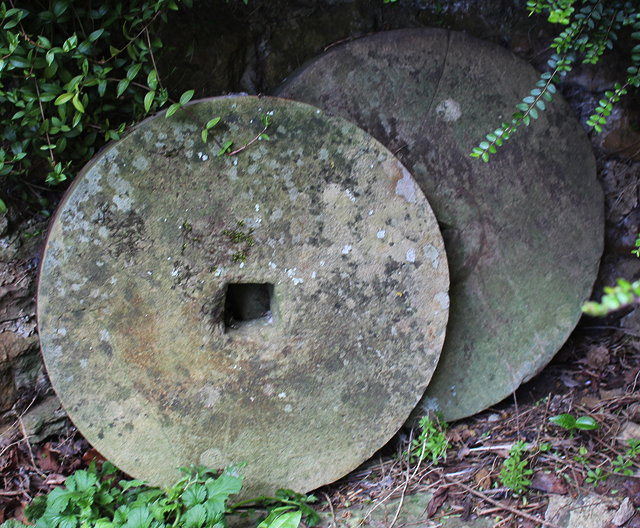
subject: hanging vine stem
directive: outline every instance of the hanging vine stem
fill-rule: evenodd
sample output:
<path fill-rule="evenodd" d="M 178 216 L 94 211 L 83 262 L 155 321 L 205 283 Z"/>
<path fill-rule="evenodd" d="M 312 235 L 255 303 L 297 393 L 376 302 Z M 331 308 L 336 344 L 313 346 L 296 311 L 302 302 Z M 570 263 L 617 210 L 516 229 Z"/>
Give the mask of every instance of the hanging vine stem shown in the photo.
<path fill-rule="evenodd" d="M 549 60 L 555 67 L 552 73 L 543 73 L 535 88 L 519 103 L 515 107 L 520 110 L 513 114 L 511 123 L 502 123 L 500 127 L 493 132 L 486 135 L 487 141 L 482 141 L 478 146 L 474 148 L 471 154 L 472 157 L 481 158 L 484 162 L 489 162 L 489 155 L 497 152 L 496 146 L 501 146 L 518 128 L 523 123 L 527 126 L 530 124 L 531 118 L 538 119 L 538 109 L 543 110 L 545 109 L 544 99 L 548 102 L 552 100 L 552 96 L 557 90 L 553 82 L 557 75 L 565 72 L 565 64 L 571 64 L 565 60 L 559 65 L 553 58 Z"/>
<path fill-rule="evenodd" d="M 513 114 L 511 122 L 504 122 L 494 131 L 486 135 L 484 140 L 471 150 L 470 156 L 481 159 L 488 163 L 491 154 L 495 154 L 498 147 L 511 137 L 521 124 L 527 126 L 538 117 L 538 110 L 546 110 L 545 101 L 549 102 L 557 89 L 554 83 L 558 77 L 566 75 L 573 67 L 578 55 L 582 55 L 582 62 L 592 64 L 598 63 L 606 48 L 613 49 L 613 42 L 617 37 L 615 32 L 622 26 L 632 25 L 632 39 L 640 40 L 640 11 L 631 3 L 618 1 L 606 6 L 601 0 L 571 0 L 562 4 L 547 0 L 537 0 L 527 2 L 531 14 L 549 10 L 549 21 L 569 25 L 554 40 L 551 46 L 556 52 L 548 62 L 551 73 L 546 72 L 541 75 L 534 89 L 515 106 L 518 111 Z M 628 91 L 629 87 L 640 87 L 640 43 L 631 49 L 631 65 L 627 70 L 627 77 L 623 83 L 616 83 L 613 89 L 606 92 L 587 122 L 597 132 L 601 132 L 613 107 Z M 576 14 L 572 4 L 582 2 L 583 6 Z"/>

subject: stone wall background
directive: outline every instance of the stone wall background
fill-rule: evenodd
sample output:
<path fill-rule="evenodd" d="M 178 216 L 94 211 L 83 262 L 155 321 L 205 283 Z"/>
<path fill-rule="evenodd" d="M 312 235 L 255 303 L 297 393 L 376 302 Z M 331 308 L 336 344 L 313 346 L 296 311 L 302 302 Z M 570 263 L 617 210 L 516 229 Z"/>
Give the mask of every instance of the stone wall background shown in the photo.
<path fill-rule="evenodd" d="M 558 28 L 527 16 L 524 0 L 469 0 L 432 2 L 425 0 L 401 0 L 394 4 L 383 4 L 382 0 L 251 0 L 247 7 L 239 0 L 196 0 L 194 8 L 172 14 L 163 36 L 166 47 L 161 66 L 163 82 L 177 93 L 193 88 L 197 98 L 231 93 L 268 94 L 298 67 L 329 47 L 345 40 L 388 29 L 434 26 L 463 31 L 506 47 L 538 68 L 543 68 L 549 55 L 548 46 Z M 36 274 L 48 219 L 41 214 L 18 218 L 13 212 L 11 217 L 0 217 L 0 429 L 21 414 L 30 435 L 43 438 L 65 420 L 65 416 L 50 386 L 40 356 L 35 317 Z M 603 287 L 621 276 L 631 279 L 640 277 L 640 260 L 629 254 L 640 226 L 640 96 L 636 93 L 618 109 L 603 134 L 591 137 L 606 198 L 607 218 L 606 245 L 596 290 L 599 296 Z M 577 68 L 563 84 L 562 91 L 583 124 L 603 91 L 624 74 L 623 53 L 616 53 L 596 67 Z M 583 325 L 614 325 L 621 321 L 630 331 L 640 334 L 640 316 L 632 312 L 613 316 L 605 320 L 583 321 Z M 53 201 L 60 198 L 62 190 L 54 192 Z"/>

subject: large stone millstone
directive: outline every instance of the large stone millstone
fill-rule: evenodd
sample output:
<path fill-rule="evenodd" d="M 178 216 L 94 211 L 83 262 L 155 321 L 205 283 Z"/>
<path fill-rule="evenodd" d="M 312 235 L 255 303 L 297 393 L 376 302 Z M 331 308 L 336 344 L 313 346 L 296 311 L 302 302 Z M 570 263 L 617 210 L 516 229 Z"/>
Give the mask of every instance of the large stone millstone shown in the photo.
<path fill-rule="evenodd" d="M 406 169 L 375 139 L 341 118 L 330 117 L 305 104 L 269 98 L 217 98 L 189 106 L 168 119 L 158 117 L 145 121 L 127 137 L 99 154 L 77 179 L 59 209 L 51 228 L 41 268 L 38 297 L 38 319 L 43 353 L 51 380 L 70 416 L 91 443 L 125 472 L 154 484 L 167 485 L 178 476 L 177 467 L 195 463 L 214 468 L 246 461 L 247 493 L 272 493 L 277 486 L 306 491 L 337 479 L 369 457 L 395 433 L 418 402 L 439 359 L 448 313 L 448 272 L 443 243 L 431 208 Z M 235 156 L 216 156 L 219 145 L 199 139 L 203 123 L 218 115 L 222 122 L 209 133 L 221 144 L 232 139 L 237 147 L 259 134 L 262 114 L 271 115 L 270 141 L 257 141 Z"/>
<path fill-rule="evenodd" d="M 534 87 L 537 75 L 533 68 L 504 49 L 459 33 L 434 28 L 385 32 L 337 46 L 299 70 L 277 90 L 277 95 L 311 103 L 355 122 L 392 150 L 412 173 L 432 205 L 444 234 L 451 275 L 451 308 L 447 336 L 440 363 L 416 414 L 439 409 L 449 421 L 471 415 L 507 397 L 522 383 L 540 371 L 563 344 L 581 316 L 581 305 L 591 293 L 603 247 L 603 195 L 596 178 L 595 162 L 587 138 L 565 102 L 558 95 L 532 127 L 520 131 L 486 164 L 469 157 L 472 148 L 502 121 L 509 119 L 514 105 Z"/>

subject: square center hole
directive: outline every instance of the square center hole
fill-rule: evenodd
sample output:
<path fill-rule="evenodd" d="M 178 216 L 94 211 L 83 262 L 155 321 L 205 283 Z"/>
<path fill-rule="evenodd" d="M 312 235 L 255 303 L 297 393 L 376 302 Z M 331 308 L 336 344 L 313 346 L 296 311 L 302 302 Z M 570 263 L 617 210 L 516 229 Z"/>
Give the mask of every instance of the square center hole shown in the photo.
<path fill-rule="evenodd" d="M 225 328 L 227 331 L 236 329 L 252 322 L 262 320 L 262 322 L 268 324 L 272 322 L 272 303 L 274 288 L 274 284 L 264 283 L 232 283 L 227 285 L 224 313 Z"/>

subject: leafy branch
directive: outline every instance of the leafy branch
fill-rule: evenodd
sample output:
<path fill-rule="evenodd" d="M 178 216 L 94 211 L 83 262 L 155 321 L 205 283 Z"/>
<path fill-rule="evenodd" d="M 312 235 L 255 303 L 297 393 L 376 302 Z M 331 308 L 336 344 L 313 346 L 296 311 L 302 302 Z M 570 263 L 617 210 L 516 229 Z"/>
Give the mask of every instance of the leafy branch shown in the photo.
<path fill-rule="evenodd" d="M 190 6 L 190 0 L 134 0 L 125 5 L 119 2 L 96 5 L 80 4 L 71 0 L 52 0 L 36 10 L 17 6 L 10 0 L 0 2 L 0 144 L 0 176 L 7 176 L 3 186 L 18 184 L 24 176 L 41 174 L 48 184 L 58 184 L 70 178 L 73 170 L 88 160 L 106 140 L 119 139 L 127 127 L 170 102 L 169 94 L 159 81 L 155 54 L 163 47 L 160 39 L 154 35 L 159 23 L 166 21 L 167 12 L 178 8 L 179 2 Z M 179 104 L 184 104 L 184 93 Z M 140 80 L 145 75 L 146 83 Z"/>
<path fill-rule="evenodd" d="M 538 119 L 538 112 L 546 110 L 546 103 L 550 102 L 557 89 L 554 83 L 566 75 L 581 56 L 581 63 L 596 64 L 603 55 L 606 49 L 613 49 L 619 29 L 629 25 L 632 31 L 631 38 L 640 41 L 640 12 L 637 3 L 621 0 L 612 1 L 605 3 L 601 0 L 528 0 L 527 5 L 530 15 L 546 12 L 550 22 L 567 26 L 553 41 L 551 47 L 555 52 L 547 64 L 551 71 L 542 73 L 534 89 L 515 106 L 516 111 L 512 116 L 511 122 L 504 122 L 494 131 L 486 135 L 484 140 L 471 150 L 470 155 L 488 162 L 491 155 L 496 153 L 498 147 L 503 145 L 521 125 L 530 126 L 531 120 Z M 612 90 L 607 90 L 587 122 L 597 132 L 601 132 L 616 103 L 627 93 L 630 87 L 640 88 L 640 44 L 636 44 L 631 51 L 631 63 L 627 70 L 627 76 L 624 82 L 615 84 Z M 576 8 L 579 3 L 582 7 Z"/>

